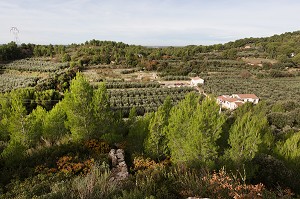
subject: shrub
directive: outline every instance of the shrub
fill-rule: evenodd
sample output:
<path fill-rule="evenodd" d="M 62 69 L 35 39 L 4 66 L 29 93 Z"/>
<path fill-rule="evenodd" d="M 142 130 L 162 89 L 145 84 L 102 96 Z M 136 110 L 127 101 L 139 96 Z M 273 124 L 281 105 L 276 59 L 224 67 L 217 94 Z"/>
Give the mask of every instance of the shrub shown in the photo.
<path fill-rule="evenodd" d="M 140 171 L 150 169 L 154 169 L 160 167 L 165 167 L 165 166 L 170 164 L 170 160 L 168 159 L 167 159 L 161 162 L 157 163 L 149 158 L 144 158 L 140 156 L 138 156 L 134 158 L 133 163 L 133 170 L 136 171 Z"/>
<path fill-rule="evenodd" d="M 281 128 L 285 127 L 287 125 L 292 126 L 293 122 L 293 118 L 291 118 L 285 113 L 278 112 L 274 112 L 269 114 L 268 115 L 268 120 L 271 124 L 277 126 L 275 127 Z"/>
<path fill-rule="evenodd" d="M 100 164 L 95 164 L 92 168 L 90 172 L 85 176 L 79 176 L 72 180 L 72 197 L 75 198 L 79 198 L 83 199 L 88 198 L 108 198 L 113 195 L 114 191 L 115 193 L 117 189 L 116 183 L 109 180 L 110 173 L 108 165 L 106 164 L 98 165 Z"/>
<path fill-rule="evenodd" d="M 83 161 L 85 162 L 80 162 L 74 158 L 70 156 L 63 156 L 62 158 L 61 156 L 57 162 L 57 164 L 58 170 L 65 173 L 70 173 L 75 174 L 84 173 L 84 174 L 88 173 L 91 169 L 94 163 L 94 159 L 90 159 Z"/>
<path fill-rule="evenodd" d="M 58 173 L 54 174 L 40 174 L 33 177 L 28 178 L 24 181 L 22 182 L 18 180 L 16 180 L 12 182 L 8 185 L 6 187 L 8 191 L 8 192 L 0 196 L 1 199 L 16 198 L 38 198 L 36 197 L 47 198 L 45 195 L 49 195 L 53 190 L 53 186 L 58 183 L 60 183 L 60 188 L 63 184 L 64 187 L 68 186 L 68 180 L 69 180 L 71 176 L 66 175 L 62 173 Z M 62 189 L 59 190 L 61 190 L 59 194 L 52 194 L 53 199 L 54 198 L 58 198 L 53 196 L 57 195 L 56 196 L 60 195 L 60 196 L 64 195 L 62 191 Z"/>
<path fill-rule="evenodd" d="M 292 186 L 293 180 L 292 171 L 285 166 L 284 162 L 270 155 L 262 154 L 259 155 L 253 159 L 253 163 L 258 166 L 258 172 L 260 172 L 256 174 L 254 178 L 254 182 L 261 182 L 265 185 L 270 188 L 275 187 L 279 185 L 282 187 Z"/>
<path fill-rule="evenodd" d="M 109 152 L 111 148 L 110 147 L 108 143 L 104 141 L 100 141 L 94 139 L 86 141 L 84 145 L 93 152 L 99 154 L 104 154 Z"/>

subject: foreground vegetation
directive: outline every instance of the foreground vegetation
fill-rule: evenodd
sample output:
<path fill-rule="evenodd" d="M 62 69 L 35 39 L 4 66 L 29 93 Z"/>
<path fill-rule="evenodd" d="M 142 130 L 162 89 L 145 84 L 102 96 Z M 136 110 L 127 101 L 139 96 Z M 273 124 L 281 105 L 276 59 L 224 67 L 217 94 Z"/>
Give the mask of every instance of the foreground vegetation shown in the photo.
<path fill-rule="evenodd" d="M 136 116 L 136 108 L 131 109 L 128 120 L 122 120 L 121 115 L 111 110 L 107 91 L 104 84 L 100 84 L 97 90 L 95 90 L 79 72 L 71 83 L 70 90 L 65 94 L 64 98 L 47 111 L 42 106 L 30 107 L 25 100 L 30 92 L 25 89 L 13 91 L 1 96 L 1 171 L 2 198 L 59 198 L 63 197 L 72 198 L 139 198 L 143 197 L 162 198 L 185 198 L 189 196 L 220 198 L 241 197 L 245 198 L 280 197 L 289 197 L 299 192 L 299 150 L 296 146 L 299 142 L 299 132 L 282 135 L 275 134 L 269 124 L 267 115 L 270 107 L 262 102 L 256 106 L 246 104 L 230 115 L 219 113 L 219 107 L 213 98 L 202 97 L 192 92 L 176 105 L 172 105 L 170 97 L 166 97 L 162 106 L 154 113 L 149 113 L 144 116 Z M 131 176 L 125 181 L 110 181 L 109 161 L 106 156 L 111 147 L 120 147 L 125 149 Z"/>

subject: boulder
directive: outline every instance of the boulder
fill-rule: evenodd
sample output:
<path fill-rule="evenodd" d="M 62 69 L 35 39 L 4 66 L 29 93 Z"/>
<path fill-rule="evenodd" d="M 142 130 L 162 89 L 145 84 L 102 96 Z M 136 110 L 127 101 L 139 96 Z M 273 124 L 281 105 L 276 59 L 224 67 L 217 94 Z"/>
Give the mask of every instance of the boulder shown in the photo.
<path fill-rule="evenodd" d="M 112 148 L 108 155 L 110 160 L 111 160 L 112 166 L 110 181 L 118 181 L 126 179 L 129 175 L 127 166 L 125 160 L 125 154 L 123 149 L 118 149 L 116 150 Z"/>

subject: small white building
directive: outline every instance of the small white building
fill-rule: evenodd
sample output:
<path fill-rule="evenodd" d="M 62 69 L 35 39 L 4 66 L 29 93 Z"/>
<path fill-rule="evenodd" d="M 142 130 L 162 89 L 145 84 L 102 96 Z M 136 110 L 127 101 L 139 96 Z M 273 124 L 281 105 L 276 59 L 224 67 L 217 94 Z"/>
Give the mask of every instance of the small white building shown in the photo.
<path fill-rule="evenodd" d="M 254 94 L 234 94 L 230 96 L 228 95 L 224 95 L 217 97 L 217 101 L 219 105 L 223 108 L 224 108 L 228 109 L 233 110 L 237 108 L 247 102 L 252 102 L 250 103 L 256 104 L 259 102 L 259 98 Z"/>
<path fill-rule="evenodd" d="M 243 104 L 246 102 L 244 102 L 239 100 L 239 99 L 231 97 L 232 96 L 226 95 L 221 95 L 223 96 L 219 96 L 217 99 L 218 104 L 223 108 L 224 108 L 228 109 L 233 110 L 237 108 Z"/>
<path fill-rule="evenodd" d="M 233 97 L 245 102 L 252 102 L 253 104 L 257 104 L 259 102 L 259 98 L 254 94 L 232 94 L 232 98 Z"/>
<path fill-rule="evenodd" d="M 193 86 L 197 86 L 199 84 L 204 84 L 204 80 L 199 77 L 194 77 L 192 78 L 191 79 L 191 85 Z"/>

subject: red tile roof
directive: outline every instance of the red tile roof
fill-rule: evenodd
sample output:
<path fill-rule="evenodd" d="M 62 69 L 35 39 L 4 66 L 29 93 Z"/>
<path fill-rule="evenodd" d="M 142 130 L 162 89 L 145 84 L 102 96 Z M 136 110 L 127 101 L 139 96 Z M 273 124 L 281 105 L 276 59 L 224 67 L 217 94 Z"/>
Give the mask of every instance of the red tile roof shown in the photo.
<path fill-rule="evenodd" d="M 192 77 L 194 78 L 190 78 L 193 80 L 203 80 L 199 77 Z"/>
<path fill-rule="evenodd" d="M 237 95 L 239 98 L 244 99 L 250 98 L 253 99 L 260 99 L 254 94 L 234 94 Z"/>
<path fill-rule="evenodd" d="M 219 96 L 218 99 L 222 101 L 226 101 L 231 102 L 240 101 L 236 98 L 231 98 L 230 96 L 226 95 L 221 95 L 223 96 Z"/>
<path fill-rule="evenodd" d="M 244 102 L 238 101 L 236 102 L 234 102 L 238 107 L 244 104 Z"/>
<path fill-rule="evenodd" d="M 226 101 L 231 102 L 235 102 L 240 100 L 236 98 L 235 98 L 227 98 Z"/>
<path fill-rule="evenodd" d="M 222 101 L 226 101 L 227 98 L 223 96 L 218 96 L 220 97 L 216 98 Z"/>

